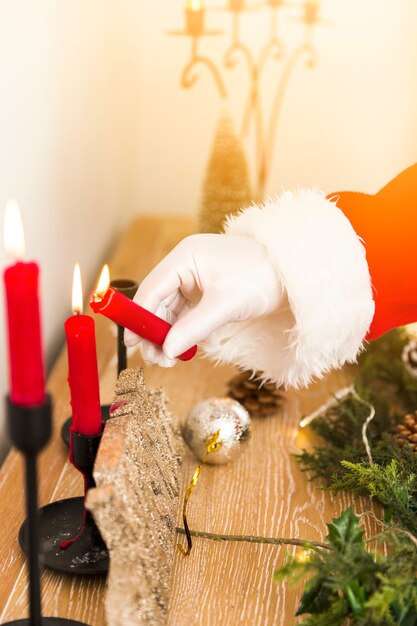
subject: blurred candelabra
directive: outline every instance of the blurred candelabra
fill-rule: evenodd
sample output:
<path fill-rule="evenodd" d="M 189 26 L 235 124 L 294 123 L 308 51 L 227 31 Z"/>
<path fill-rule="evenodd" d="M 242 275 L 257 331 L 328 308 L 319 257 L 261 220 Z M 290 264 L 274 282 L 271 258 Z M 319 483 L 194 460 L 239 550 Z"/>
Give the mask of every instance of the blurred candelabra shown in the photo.
<path fill-rule="evenodd" d="M 189 37 L 191 41 L 191 55 L 181 74 L 181 85 L 185 88 L 191 88 L 198 79 L 198 69 L 206 66 L 222 99 L 227 99 L 228 92 L 224 78 L 223 69 L 231 69 L 237 66 L 239 59 L 243 60 L 247 69 L 249 84 L 247 99 L 244 107 L 241 128 L 241 137 L 246 138 L 253 126 L 254 131 L 256 156 L 255 191 L 256 200 L 263 200 L 268 177 L 271 167 L 278 123 L 286 91 L 293 71 L 299 61 L 304 59 L 307 67 L 313 68 L 316 62 L 316 55 L 313 43 L 314 28 L 319 21 L 319 0 L 305 0 L 300 4 L 288 2 L 284 0 L 268 0 L 255 4 L 250 4 L 245 0 L 226 0 L 226 6 L 217 8 L 213 7 L 213 11 L 220 10 L 230 14 L 232 22 L 231 27 L 231 39 L 220 64 L 216 64 L 213 60 L 199 53 L 201 38 L 223 34 L 222 30 L 208 29 L 206 25 L 206 15 L 209 9 L 204 5 L 203 0 L 187 0 L 185 6 L 185 24 L 183 30 L 169 32 L 172 35 Z M 269 25 L 269 35 L 257 58 L 241 38 L 241 22 L 243 14 L 259 10 L 268 10 L 270 14 Z M 279 14 L 286 7 L 296 9 L 301 13 L 295 19 L 304 25 L 304 40 L 292 51 L 287 54 L 278 30 Z M 261 79 L 269 59 L 282 63 L 282 70 L 276 85 L 269 116 L 264 115 L 261 90 Z"/>

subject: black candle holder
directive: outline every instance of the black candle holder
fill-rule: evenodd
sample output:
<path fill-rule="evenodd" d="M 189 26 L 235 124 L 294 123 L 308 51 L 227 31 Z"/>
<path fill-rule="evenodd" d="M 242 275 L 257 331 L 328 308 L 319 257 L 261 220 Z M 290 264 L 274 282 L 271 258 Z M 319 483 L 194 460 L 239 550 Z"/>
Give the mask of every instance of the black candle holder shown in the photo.
<path fill-rule="evenodd" d="M 72 416 L 70 416 L 63 424 L 61 430 L 61 438 L 66 446 L 70 447 L 71 438 L 71 434 Z M 106 423 L 110 416 L 110 405 L 101 405 L 101 416 L 103 421 L 103 425 Z"/>
<path fill-rule="evenodd" d="M 132 300 L 138 288 L 138 282 L 128 279 L 115 279 L 110 282 L 110 286 Z M 127 368 L 127 358 L 126 347 L 124 341 L 124 327 L 117 324 L 118 334 L 118 342 L 117 344 L 118 348 L 117 352 L 118 356 L 118 365 L 117 369 L 118 375 L 125 369 Z"/>
<path fill-rule="evenodd" d="M 39 542 L 44 566 L 63 573 L 79 575 L 89 575 L 104 574 L 108 571 L 109 561 L 108 551 L 90 512 L 85 509 L 84 504 L 85 495 L 90 488 L 95 487 L 95 482 L 93 476 L 93 469 L 97 451 L 102 435 L 87 436 L 71 431 L 71 446 L 70 459 L 76 469 L 83 473 L 85 488 L 84 498 L 78 497 L 61 500 L 48 504 L 40 509 L 39 522 Z M 19 542 L 23 551 L 27 554 L 29 547 L 29 520 L 26 520 L 19 531 Z"/>
<path fill-rule="evenodd" d="M 37 456 L 50 439 L 52 427 L 51 410 L 51 401 L 48 395 L 45 402 L 39 405 L 27 407 L 16 406 L 8 396 L 6 402 L 7 421 L 11 442 L 24 455 L 25 469 L 26 503 L 27 521 L 25 522 L 27 530 L 26 536 L 29 579 L 29 617 L 8 622 L 7 626 L 45 626 L 85 626 L 80 622 L 68 619 L 42 616 L 41 609 L 39 542 L 39 516 L 37 502 L 38 497 L 37 476 Z"/>
<path fill-rule="evenodd" d="M 122 371 L 127 368 L 127 356 L 126 347 L 124 341 L 124 327 L 117 325 L 117 376 L 119 376 Z M 128 298 L 133 299 L 138 287 L 138 282 L 128 279 L 115 279 L 110 282 L 110 286 L 122 293 Z M 70 446 L 70 432 L 72 420 L 72 416 L 70 416 L 64 423 L 61 429 L 61 437 L 65 445 Z M 104 423 L 110 418 L 110 405 L 102 405 L 101 408 L 102 419 Z"/>

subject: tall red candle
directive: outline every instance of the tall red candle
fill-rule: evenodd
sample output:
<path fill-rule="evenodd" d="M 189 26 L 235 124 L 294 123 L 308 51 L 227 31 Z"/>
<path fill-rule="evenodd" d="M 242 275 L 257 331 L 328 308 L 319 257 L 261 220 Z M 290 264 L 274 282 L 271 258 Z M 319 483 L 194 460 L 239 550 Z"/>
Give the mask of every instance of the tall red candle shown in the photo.
<path fill-rule="evenodd" d="M 7 315 L 9 361 L 10 391 L 10 397 L 13 403 L 22 406 L 30 406 L 40 404 L 45 400 L 45 383 L 44 362 L 41 335 L 41 326 L 38 287 L 39 267 L 35 262 L 22 262 L 25 250 L 23 228 L 19 208 L 16 201 L 10 201 L 7 205 L 5 214 L 4 235 L 7 252 L 16 260 L 15 264 L 6 268 L 4 274 L 5 295 Z"/>
<path fill-rule="evenodd" d="M 113 288 L 109 287 L 110 280 L 107 266 L 104 267 L 97 289 L 90 297 L 90 306 L 95 313 L 99 313 L 107 317 L 120 325 L 134 332 L 143 338 L 161 347 L 171 327 L 169 323 L 140 306 Z M 197 346 L 193 346 L 177 358 L 186 361 L 194 357 L 197 351 Z"/>
<path fill-rule="evenodd" d="M 82 295 L 80 274 L 78 264 L 74 271 L 73 296 L 73 310 L 75 314 L 66 320 L 65 327 L 67 345 L 69 373 L 68 378 L 71 395 L 72 417 L 72 429 L 81 435 L 90 436 L 100 434 L 102 430 L 102 421 L 100 403 L 99 384 L 95 335 L 95 326 L 94 321 L 90 316 L 82 314 Z"/>

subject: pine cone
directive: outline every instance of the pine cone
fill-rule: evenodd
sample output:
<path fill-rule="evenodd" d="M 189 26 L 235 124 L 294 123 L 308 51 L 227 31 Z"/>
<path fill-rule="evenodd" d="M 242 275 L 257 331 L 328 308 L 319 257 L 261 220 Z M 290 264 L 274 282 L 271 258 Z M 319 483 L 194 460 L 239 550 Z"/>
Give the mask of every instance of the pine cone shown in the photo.
<path fill-rule="evenodd" d="M 244 371 L 231 379 L 228 384 L 228 395 L 239 402 L 245 407 L 252 417 L 266 417 L 272 415 L 277 412 L 284 400 L 283 390 L 272 383 L 263 384 L 255 379 L 262 375 L 257 371 L 254 376 L 250 371 Z"/>
<path fill-rule="evenodd" d="M 402 446 L 405 445 L 409 445 L 417 453 L 417 410 L 413 414 L 409 414 L 404 417 L 403 423 L 397 426 L 397 435 L 396 435 L 398 443 Z"/>

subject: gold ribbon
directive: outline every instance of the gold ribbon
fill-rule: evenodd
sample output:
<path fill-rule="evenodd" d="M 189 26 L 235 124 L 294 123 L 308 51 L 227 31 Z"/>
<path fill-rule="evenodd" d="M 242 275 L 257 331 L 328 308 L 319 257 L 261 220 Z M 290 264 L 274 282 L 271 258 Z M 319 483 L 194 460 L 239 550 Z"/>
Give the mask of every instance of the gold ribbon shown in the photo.
<path fill-rule="evenodd" d="M 192 547 L 192 540 L 190 530 L 188 525 L 186 508 L 187 510 L 187 504 L 192 492 L 198 481 L 201 471 L 207 460 L 209 454 L 214 453 L 220 450 L 222 446 L 222 442 L 219 440 L 220 430 L 218 430 L 206 440 L 206 452 L 200 464 L 195 471 L 185 494 L 183 504 L 183 520 L 185 533 L 187 540 L 187 549 L 184 549 L 182 545 L 177 544 L 177 547 L 184 556 L 188 556 L 190 554 Z"/>

